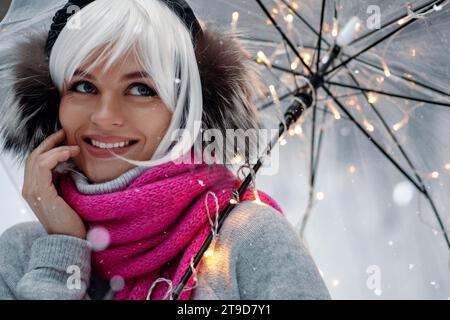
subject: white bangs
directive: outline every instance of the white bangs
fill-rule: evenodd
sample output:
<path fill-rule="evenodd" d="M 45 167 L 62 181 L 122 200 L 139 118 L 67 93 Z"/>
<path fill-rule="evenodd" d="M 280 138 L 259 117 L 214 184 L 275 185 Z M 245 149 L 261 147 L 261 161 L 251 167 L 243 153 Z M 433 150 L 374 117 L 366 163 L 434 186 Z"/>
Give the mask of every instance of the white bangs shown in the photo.
<path fill-rule="evenodd" d="M 50 56 L 50 73 L 53 81 L 61 92 L 73 76 L 75 71 L 97 54 L 96 58 L 85 70 L 86 72 L 105 62 L 105 71 L 127 55 L 132 54 L 143 68 L 152 78 L 159 96 L 172 112 L 172 120 L 166 133 L 150 161 L 135 161 L 116 155 L 121 159 L 138 166 L 153 166 L 189 153 L 199 135 L 199 124 L 202 118 L 202 92 L 199 72 L 190 32 L 173 11 L 158 0 L 96 0 L 72 16 L 56 41 Z"/>

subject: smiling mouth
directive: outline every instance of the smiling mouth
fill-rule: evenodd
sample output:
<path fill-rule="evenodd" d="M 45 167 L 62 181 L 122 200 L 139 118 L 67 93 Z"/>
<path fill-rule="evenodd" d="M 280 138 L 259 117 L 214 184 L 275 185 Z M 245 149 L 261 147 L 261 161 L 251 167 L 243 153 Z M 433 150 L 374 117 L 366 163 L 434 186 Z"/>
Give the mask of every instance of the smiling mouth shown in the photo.
<path fill-rule="evenodd" d="M 118 149 L 130 147 L 138 142 L 138 140 L 134 140 L 118 142 L 114 143 L 105 143 L 91 139 L 92 138 L 84 138 L 83 141 L 94 147 L 98 149 L 105 149 L 103 150 L 112 149 Z"/>

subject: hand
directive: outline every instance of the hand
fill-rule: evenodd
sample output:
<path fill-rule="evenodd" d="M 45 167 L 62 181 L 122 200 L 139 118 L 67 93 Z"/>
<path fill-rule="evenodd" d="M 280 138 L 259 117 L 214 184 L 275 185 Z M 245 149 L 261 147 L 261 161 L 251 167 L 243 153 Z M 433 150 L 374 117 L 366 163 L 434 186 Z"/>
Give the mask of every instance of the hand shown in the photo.
<path fill-rule="evenodd" d="M 86 238 L 86 230 L 82 220 L 76 212 L 60 197 L 54 184 L 52 171 L 59 163 L 77 155 L 81 151 L 79 146 L 57 146 L 63 142 L 65 137 L 65 133 L 62 129 L 48 137 L 28 156 L 25 163 L 24 184 L 22 191 L 22 195 L 46 230 L 48 234 L 59 234 L 72 236 L 84 239 Z"/>

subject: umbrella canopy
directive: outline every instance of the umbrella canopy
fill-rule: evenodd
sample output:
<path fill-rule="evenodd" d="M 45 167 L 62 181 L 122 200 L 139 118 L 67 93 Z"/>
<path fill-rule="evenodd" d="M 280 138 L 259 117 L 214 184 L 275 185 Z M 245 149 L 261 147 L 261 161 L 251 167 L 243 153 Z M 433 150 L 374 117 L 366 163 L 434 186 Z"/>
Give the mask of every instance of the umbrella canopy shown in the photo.
<path fill-rule="evenodd" d="M 280 200 L 288 216 L 304 233 L 305 239 L 334 297 L 341 298 L 385 298 L 400 297 L 447 298 L 450 287 L 448 247 L 449 214 L 450 144 L 448 139 L 450 95 L 446 81 L 450 75 L 448 31 L 450 9 L 446 1 L 388 1 L 361 1 L 213 0 L 190 0 L 198 17 L 215 27 L 236 32 L 259 67 L 267 85 L 267 95 L 260 97 L 259 106 L 268 127 L 277 127 L 280 116 L 292 102 L 293 92 L 311 82 L 311 75 L 330 59 L 331 49 L 350 21 L 354 21 L 350 35 L 342 44 L 339 54 L 324 74 L 322 86 L 315 92 L 315 102 L 283 138 L 279 150 L 279 169 L 275 177 L 260 175 L 257 180 L 258 185 Z M 40 1 L 38 5 L 21 0 L 16 0 L 1 25 L 0 41 L 0 55 L 19 33 L 42 22 L 49 27 L 51 16 L 67 1 Z M 372 281 L 375 274 L 379 275 L 378 281 Z M 3 59 L 1 68 L 8 65 Z"/>

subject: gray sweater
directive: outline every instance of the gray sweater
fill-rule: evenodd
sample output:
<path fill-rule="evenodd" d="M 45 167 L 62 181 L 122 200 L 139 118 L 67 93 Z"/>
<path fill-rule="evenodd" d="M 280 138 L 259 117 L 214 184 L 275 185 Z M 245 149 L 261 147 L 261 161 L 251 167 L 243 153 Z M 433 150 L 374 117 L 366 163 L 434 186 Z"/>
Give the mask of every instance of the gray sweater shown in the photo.
<path fill-rule="evenodd" d="M 198 269 L 198 285 L 193 289 L 191 299 L 195 300 L 282 299 L 330 299 L 329 294 L 315 264 L 291 224 L 273 208 L 249 202 L 242 202 L 232 211 L 222 227 L 213 258 L 203 258 Z M 26 222 L 11 227 L 0 236 L 0 299 L 77 299 L 111 299 L 114 293 L 107 282 L 95 276 L 91 269 L 90 259 L 91 247 L 88 241 L 65 235 L 48 235 L 43 227 L 37 222 Z M 103 193 L 121 189 L 145 170 L 135 167 L 114 180 L 100 184 L 92 184 L 77 175 L 72 174 L 78 189 L 84 193 Z M 73 285 L 74 276 L 79 276 L 79 286 Z M 79 266 L 76 275 L 70 266 Z"/>

